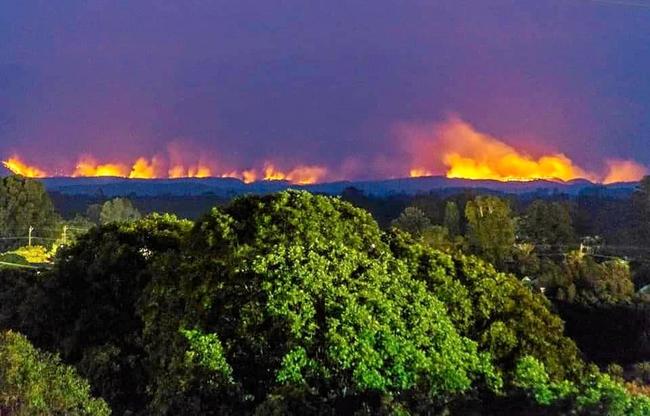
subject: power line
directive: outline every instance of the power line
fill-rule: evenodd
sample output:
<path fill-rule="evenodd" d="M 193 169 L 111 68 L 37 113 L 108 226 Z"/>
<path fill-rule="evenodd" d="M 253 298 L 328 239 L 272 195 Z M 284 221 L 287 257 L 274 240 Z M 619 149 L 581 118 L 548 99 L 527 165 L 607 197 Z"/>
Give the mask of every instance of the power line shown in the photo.
<path fill-rule="evenodd" d="M 0 261 L 0 266 L 10 267 L 19 268 L 37 269 L 40 268 L 35 266 L 29 265 L 25 265 L 21 264 L 13 263 L 8 262 Z"/>
<path fill-rule="evenodd" d="M 91 227 L 77 227 L 66 225 L 68 226 L 64 226 L 69 230 L 72 229 L 76 230 L 87 231 L 93 228 Z M 64 227 L 40 227 L 37 229 L 42 230 L 49 230 L 58 231 L 62 229 Z"/>
<path fill-rule="evenodd" d="M 25 236 L 18 236 L 14 237 L 0 237 L 0 240 L 27 240 L 31 237 Z M 36 236 L 32 236 L 31 239 L 34 240 L 44 240 L 57 241 L 57 239 L 55 238 L 42 237 Z"/>

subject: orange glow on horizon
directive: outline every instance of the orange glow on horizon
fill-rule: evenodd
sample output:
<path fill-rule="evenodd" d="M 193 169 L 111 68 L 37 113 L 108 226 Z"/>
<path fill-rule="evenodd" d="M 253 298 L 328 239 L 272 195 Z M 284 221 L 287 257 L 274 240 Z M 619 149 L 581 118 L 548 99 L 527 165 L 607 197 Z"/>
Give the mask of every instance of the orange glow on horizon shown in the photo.
<path fill-rule="evenodd" d="M 158 177 L 158 172 L 160 168 L 158 159 L 154 157 L 153 159 L 149 160 L 143 157 L 141 157 L 134 163 L 128 178 L 137 179 L 150 179 Z"/>
<path fill-rule="evenodd" d="M 176 165 L 170 168 L 168 172 L 168 178 L 172 179 L 187 178 L 207 178 L 213 176 L 212 171 L 209 167 L 201 164 L 186 167 L 182 165 Z"/>
<path fill-rule="evenodd" d="M 319 166 L 315 166 L 301 165 L 287 172 L 279 171 L 273 164 L 266 162 L 264 170 L 264 180 L 274 181 L 275 180 L 286 180 L 292 183 L 303 185 L 312 184 L 319 182 L 326 176 L 327 172 L 326 168 Z"/>
<path fill-rule="evenodd" d="M 71 176 L 74 177 L 128 177 L 131 170 L 127 165 L 115 163 L 100 164 L 92 156 L 83 156 L 77 164 L 74 171 Z"/>
<path fill-rule="evenodd" d="M 549 152 L 545 154 L 532 154 L 499 138 L 483 132 L 459 118 L 451 118 L 445 122 L 437 124 L 403 124 L 397 131 L 410 159 L 406 161 L 388 157 L 378 158 L 375 164 L 388 177 L 420 177 L 442 175 L 451 178 L 480 180 L 485 179 L 504 181 L 530 181 L 535 180 L 568 181 L 581 178 L 600 183 L 630 182 L 637 181 L 650 172 L 647 167 L 630 160 L 608 160 L 603 171 L 596 172 L 584 169 L 562 152 Z M 148 157 L 143 156 L 116 160 L 99 160 L 91 155 L 83 155 L 74 166 L 65 170 L 51 170 L 29 165 L 16 154 L 1 163 L 13 173 L 34 178 L 57 176 L 84 177 L 115 177 L 137 179 L 225 178 L 235 178 L 248 184 L 258 181 L 283 181 L 298 185 L 306 185 L 356 177 L 343 163 L 339 168 L 339 174 L 320 165 L 297 164 L 292 166 L 281 165 L 275 161 L 267 160 L 252 168 L 240 170 L 220 165 L 218 157 L 182 143 L 171 143 L 165 152 Z M 364 165 L 360 163 L 352 171 L 360 173 Z"/>
<path fill-rule="evenodd" d="M 270 181 L 274 181 L 285 180 L 287 176 L 286 174 L 276 169 L 273 164 L 271 164 L 267 162 L 268 163 L 265 163 L 263 174 L 264 180 Z"/>
<path fill-rule="evenodd" d="M 319 166 L 309 166 L 301 165 L 291 170 L 287 175 L 287 179 L 293 183 L 304 185 L 313 184 L 317 183 L 322 181 L 327 174 L 327 169 L 323 167 Z"/>
<path fill-rule="evenodd" d="M 604 173 L 598 174 L 588 171 L 575 164 L 569 157 L 562 153 L 553 153 L 535 157 L 506 143 L 501 139 L 478 131 L 470 124 L 458 118 L 451 118 L 447 122 L 432 126 L 403 126 L 401 132 L 408 145 L 407 151 L 412 155 L 412 167 L 409 172 L 410 177 L 432 176 L 437 172 L 449 178 L 476 179 L 487 179 L 503 181 L 529 181 L 542 179 L 567 181 L 575 179 L 585 179 L 606 184 L 618 182 L 631 182 L 638 181 L 650 172 L 647 167 L 631 160 L 606 160 L 607 168 Z"/>
<path fill-rule="evenodd" d="M 433 176 L 433 173 L 425 169 L 419 168 L 414 168 L 409 171 L 409 176 L 412 177 L 420 177 Z"/>
<path fill-rule="evenodd" d="M 42 178 L 50 176 L 89 177 L 115 177 L 135 179 L 157 179 L 166 178 L 170 179 L 191 178 L 227 177 L 239 179 L 246 183 L 251 183 L 261 179 L 269 181 L 282 180 L 296 184 L 312 184 L 323 180 L 327 173 L 327 169 L 321 166 L 307 165 L 300 165 L 292 169 L 285 171 L 279 169 L 269 162 L 264 162 L 262 170 L 250 169 L 239 171 L 228 171 L 224 173 L 216 173 L 212 167 L 202 162 L 191 164 L 178 164 L 170 165 L 164 158 L 156 157 L 150 158 L 140 157 L 132 164 L 114 162 L 106 163 L 98 162 L 94 157 L 86 155 L 81 157 L 70 174 L 62 174 L 52 175 L 44 170 L 23 163 L 19 157 L 14 156 L 2 162 L 12 173 L 34 178 Z"/>
<path fill-rule="evenodd" d="M 32 178 L 41 178 L 49 176 L 45 171 L 33 166 L 30 166 L 25 163 L 17 156 L 12 156 L 7 160 L 2 162 L 3 166 L 9 170 L 13 173 L 19 175 Z"/>
<path fill-rule="evenodd" d="M 603 181 L 604 184 L 608 184 L 622 182 L 634 182 L 638 181 L 648 174 L 648 168 L 636 162 L 628 160 L 607 160 L 608 171 Z"/>
<path fill-rule="evenodd" d="M 257 174 L 254 170 L 250 169 L 242 172 L 241 175 L 242 180 L 246 183 L 251 183 L 256 181 L 257 179 Z"/>
<path fill-rule="evenodd" d="M 559 153 L 534 157 L 512 146 L 497 138 L 478 131 L 471 125 L 457 118 L 452 118 L 446 122 L 433 127 L 417 128 L 407 128 L 405 132 L 412 147 L 410 151 L 414 158 L 414 165 L 410 170 L 410 176 L 414 177 L 431 175 L 432 170 L 443 171 L 448 178 L 477 179 L 487 179 L 505 181 L 526 181 L 542 179 L 566 181 L 581 178 L 597 181 L 597 176 L 577 166 L 566 155 Z"/>

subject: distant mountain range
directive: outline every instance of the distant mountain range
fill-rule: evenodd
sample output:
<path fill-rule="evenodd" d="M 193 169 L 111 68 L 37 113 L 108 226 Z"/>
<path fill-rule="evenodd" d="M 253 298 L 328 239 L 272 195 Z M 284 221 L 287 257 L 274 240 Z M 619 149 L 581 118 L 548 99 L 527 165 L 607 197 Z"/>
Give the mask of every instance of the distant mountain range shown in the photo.
<path fill-rule="evenodd" d="M 451 179 L 441 176 L 428 177 L 393 179 L 366 181 L 345 181 L 308 185 L 294 185 L 284 181 L 261 181 L 248 184 L 233 178 L 141 179 L 130 179 L 106 177 L 96 178 L 47 178 L 42 180 L 48 191 L 71 195 L 102 195 L 108 197 L 136 195 L 141 196 L 192 196 L 210 194 L 226 197 L 249 193 L 264 194 L 289 189 L 304 189 L 312 192 L 335 195 L 341 194 L 346 188 L 355 188 L 368 195 L 383 196 L 399 194 L 415 194 L 433 191 L 455 192 L 468 189 L 476 189 L 501 193 L 520 194 L 534 193 L 547 194 L 559 193 L 574 195 L 590 190 L 607 193 L 613 196 L 628 196 L 636 187 L 638 183 L 620 183 L 608 185 L 595 184 L 586 180 L 577 180 L 566 182 L 542 180 L 523 182 L 505 182 L 490 180 Z"/>

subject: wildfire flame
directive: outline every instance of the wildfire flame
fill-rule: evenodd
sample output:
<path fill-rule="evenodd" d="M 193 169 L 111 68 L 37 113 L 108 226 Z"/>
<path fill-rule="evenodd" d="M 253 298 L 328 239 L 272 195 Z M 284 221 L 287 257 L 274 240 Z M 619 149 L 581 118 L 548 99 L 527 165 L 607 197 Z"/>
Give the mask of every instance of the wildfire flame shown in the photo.
<path fill-rule="evenodd" d="M 409 176 L 412 177 L 420 177 L 431 176 L 434 174 L 433 173 L 425 169 L 421 168 L 414 168 L 409 171 Z"/>
<path fill-rule="evenodd" d="M 200 162 L 188 164 L 177 163 L 172 165 L 160 157 L 147 158 L 141 157 L 131 164 L 114 162 L 106 163 L 100 163 L 94 157 L 86 155 L 81 157 L 70 174 L 62 175 L 54 175 L 42 169 L 27 165 L 16 155 L 1 163 L 13 173 L 28 177 L 37 178 L 56 176 L 87 177 L 117 177 L 137 179 L 145 179 L 168 178 L 172 179 L 185 178 L 227 177 L 240 179 L 246 183 L 254 182 L 259 179 L 270 181 L 277 180 L 283 180 L 297 184 L 312 184 L 322 180 L 327 174 L 327 169 L 321 166 L 301 165 L 286 171 L 278 169 L 272 162 L 265 162 L 262 169 L 249 169 L 241 171 L 230 171 L 223 173 L 216 173 L 215 169 L 207 164 Z"/>
<path fill-rule="evenodd" d="M 133 165 L 129 177 L 135 179 L 142 179 L 155 178 L 160 168 L 158 159 L 156 158 L 149 160 L 143 157 L 139 157 Z"/>
<path fill-rule="evenodd" d="M 595 174 L 584 169 L 574 163 L 569 157 L 562 153 L 555 153 L 536 157 L 516 148 L 493 136 L 477 131 L 472 125 L 458 118 L 452 118 L 446 122 L 431 126 L 403 126 L 400 132 L 408 145 L 413 159 L 413 166 L 410 170 L 410 177 L 429 176 L 442 170 L 448 178 L 481 179 L 488 179 L 504 181 L 527 181 L 540 179 L 565 181 L 581 178 L 597 182 L 609 183 L 624 180 L 634 181 L 641 179 L 646 172 L 644 167 L 633 161 L 616 161 L 608 163 L 608 172 L 604 175 Z"/>
<path fill-rule="evenodd" d="M 212 171 L 210 168 L 201 164 L 198 164 L 186 167 L 182 165 L 176 165 L 170 168 L 168 172 L 168 178 L 176 179 L 179 178 L 205 178 L 213 176 Z"/>
<path fill-rule="evenodd" d="M 540 179 L 565 181 L 582 178 L 601 183 L 629 182 L 637 181 L 650 172 L 645 166 L 631 160 L 607 160 L 605 172 L 600 174 L 589 171 L 579 166 L 566 155 L 558 152 L 536 156 L 515 147 L 496 137 L 479 131 L 468 123 L 458 118 L 451 118 L 445 122 L 433 125 L 402 125 L 398 131 L 407 151 L 412 156 L 408 176 L 417 177 L 445 174 L 448 178 L 487 179 L 506 181 L 526 181 Z M 28 165 L 17 154 L 1 163 L 13 173 L 28 177 L 39 178 L 56 176 L 93 177 L 107 176 L 137 179 L 175 178 L 203 178 L 212 177 L 235 178 L 249 184 L 258 180 L 271 181 L 284 181 L 302 185 L 318 183 L 326 179 L 333 179 L 332 173 L 322 166 L 301 164 L 288 169 L 282 169 L 270 161 L 265 161 L 260 167 L 241 170 L 224 169 L 204 153 L 192 152 L 192 146 L 184 146 L 180 143 L 171 143 L 165 153 L 149 157 L 138 157 L 131 163 L 110 161 L 102 163 L 90 155 L 82 156 L 73 168 L 66 173 L 53 173 L 39 167 Z M 391 172 L 404 169 L 403 165 L 391 165 Z M 359 167 L 344 163 L 341 169 L 345 171 L 350 166 L 357 171 Z M 382 159 L 382 164 L 391 162 L 387 159 Z"/>
<path fill-rule="evenodd" d="M 48 176 L 46 172 L 36 167 L 30 166 L 25 163 L 17 156 L 12 156 L 7 160 L 2 162 L 3 166 L 5 167 L 15 174 L 33 178 L 40 178 Z"/>
<path fill-rule="evenodd" d="M 312 184 L 318 182 L 326 175 L 327 171 L 325 168 L 318 166 L 309 166 L 301 165 L 285 173 L 275 168 L 274 164 L 267 163 L 264 168 L 264 180 L 286 180 L 298 184 Z"/>
<path fill-rule="evenodd" d="M 607 160 L 608 172 L 603 181 L 603 183 L 608 184 L 620 182 L 635 182 L 642 178 L 648 174 L 648 168 L 636 162 L 628 160 Z"/>
<path fill-rule="evenodd" d="M 84 156 L 79 161 L 76 166 L 74 171 L 71 176 L 76 177 L 128 177 L 131 170 L 127 165 L 114 163 L 99 164 L 94 158 L 89 156 Z"/>

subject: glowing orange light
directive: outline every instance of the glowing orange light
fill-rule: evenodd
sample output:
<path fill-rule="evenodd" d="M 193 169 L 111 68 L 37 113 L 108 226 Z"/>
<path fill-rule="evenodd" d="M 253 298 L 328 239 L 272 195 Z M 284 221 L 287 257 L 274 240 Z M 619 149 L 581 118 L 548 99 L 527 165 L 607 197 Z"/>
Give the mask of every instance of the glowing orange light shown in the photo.
<path fill-rule="evenodd" d="M 286 174 L 282 172 L 275 168 L 276 167 L 272 164 L 267 162 L 264 167 L 263 178 L 268 181 L 274 181 L 285 180 L 286 178 Z"/>
<path fill-rule="evenodd" d="M 40 178 L 48 176 L 45 171 L 33 166 L 30 166 L 25 163 L 17 156 L 12 156 L 7 160 L 2 162 L 3 165 L 13 173 L 19 175 L 32 178 Z"/>
<path fill-rule="evenodd" d="M 411 177 L 421 177 L 432 176 L 432 173 L 425 169 L 419 168 L 414 168 L 410 170 L 409 175 Z"/>
<path fill-rule="evenodd" d="M 319 166 L 304 166 L 302 165 L 295 168 L 289 172 L 286 176 L 287 179 L 293 183 L 299 184 L 303 185 L 312 184 L 319 182 L 325 177 L 327 173 L 327 169 L 323 167 Z"/>
<path fill-rule="evenodd" d="M 321 181 L 327 175 L 327 169 L 321 166 L 307 165 L 300 165 L 286 172 L 279 170 L 272 163 L 268 162 L 264 166 L 263 176 L 264 180 L 270 181 L 285 180 L 292 183 L 304 185 L 311 184 Z M 249 172 L 250 178 L 254 177 L 250 171 Z"/>
<path fill-rule="evenodd" d="M 602 183 L 608 184 L 620 182 L 634 182 L 641 179 L 648 174 L 648 168 L 636 162 L 628 160 L 608 160 L 607 163 L 608 167 L 608 171 Z"/>
<path fill-rule="evenodd" d="M 211 168 L 201 164 L 191 166 L 187 167 L 180 165 L 176 165 L 170 168 L 168 172 L 168 178 L 176 179 L 181 178 L 207 178 L 213 176 Z M 218 175 L 223 177 L 225 175 Z"/>
<path fill-rule="evenodd" d="M 160 169 L 159 162 L 157 158 L 153 158 L 151 161 L 143 157 L 140 157 L 133 165 L 129 174 L 129 178 L 138 179 L 151 179 L 160 177 L 158 173 Z"/>
<path fill-rule="evenodd" d="M 446 122 L 432 127 L 407 129 L 406 133 L 412 146 L 410 150 L 415 162 L 410 171 L 410 176 L 425 176 L 436 170 L 443 170 L 448 178 L 489 179 L 505 181 L 526 181 L 538 179 L 559 180 L 569 180 L 579 178 L 598 180 L 596 176 L 575 165 L 566 155 L 559 153 L 534 157 L 519 150 L 497 138 L 477 131 L 469 124 L 457 118 L 453 118 Z"/>
<path fill-rule="evenodd" d="M 84 156 L 77 164 L 72 175 L 74 177 L 127 177 L 131 170 L 129 167 L 123 164 L 112 163 L 100 164 L 93 158 L 89 156 Z"/>
<path fill-rule="evenodd" d="M 257 172 L 253 169 L 245 170 L 241 172 L 235 171 L 231 171 L 220 175 L 220 177 L 227 178 L 234 178 L 239 179 L 246 183 L 250 183 L 255 182 L 258 176 Z"/>
<path fill-rule="evenodd" d="M 256 181 L 257 179 L 257 172 L 251 169 L 252 170 L 244 170 L 241 175 L 242 179 L 245 183 L 251 183 Z"/>
<path fill-rule="evenodd" d="M 178 165 L 171 167 L 168 172 L 168 177 L 173 179 L 186 177 L 185 176 L 185 170 L 182 166 Z"/>

